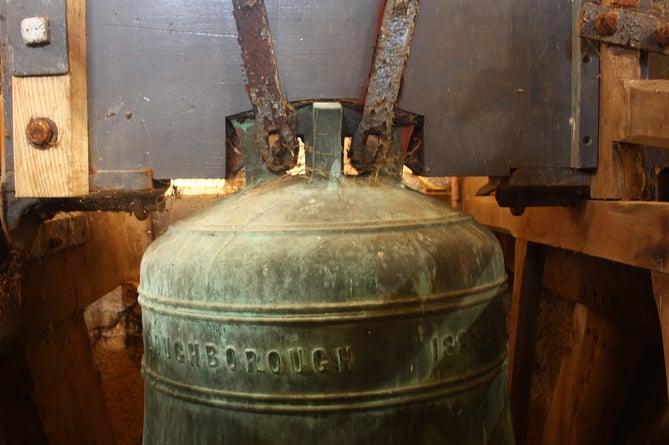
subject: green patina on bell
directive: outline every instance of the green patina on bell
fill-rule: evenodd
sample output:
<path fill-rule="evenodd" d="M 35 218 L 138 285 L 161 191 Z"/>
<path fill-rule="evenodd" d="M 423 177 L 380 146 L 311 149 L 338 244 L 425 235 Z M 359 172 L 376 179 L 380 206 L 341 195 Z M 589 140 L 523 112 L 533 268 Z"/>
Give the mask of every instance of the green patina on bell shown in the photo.
<path fill-rule="evenodd" d="M 141 267 L 140 301 L 143 307 L 145 400 L 144 444 L 226 443 L 253 444 L 307 443 L 394 444 L 513 444 L 507 393 L 507 349 L 504 300 L 506 281 L 501 250 L 494 236 L 470 217 L 430 197 L 405 189 L 397 179 L 380 175 L 378 179 L 340 177 L 342 109 L 339 103 L 316 103 L 300 109 L 311 116 L 313 149 L 308 164 L 319 174 L 266 178 L 252 152 L 246 156 L 247 188 L 170 227 L 146 252 Z M 237 122 L 237 127 L 253 141 L 253 126 Z"/>

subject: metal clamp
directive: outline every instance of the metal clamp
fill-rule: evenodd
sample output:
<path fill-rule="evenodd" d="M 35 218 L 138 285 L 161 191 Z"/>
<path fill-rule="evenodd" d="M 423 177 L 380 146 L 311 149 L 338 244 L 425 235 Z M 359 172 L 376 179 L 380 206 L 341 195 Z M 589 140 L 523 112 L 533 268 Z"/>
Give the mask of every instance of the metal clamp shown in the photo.
<path fill-rule="evenodd" d="M 654 10 L 621 9 L 598 5 L 592 2 L 585 2 L 582 8 L 580 22 L 580 36 L 589 39 L 629 48 L 665 54 L 669 54 L 669 18 Z"/>

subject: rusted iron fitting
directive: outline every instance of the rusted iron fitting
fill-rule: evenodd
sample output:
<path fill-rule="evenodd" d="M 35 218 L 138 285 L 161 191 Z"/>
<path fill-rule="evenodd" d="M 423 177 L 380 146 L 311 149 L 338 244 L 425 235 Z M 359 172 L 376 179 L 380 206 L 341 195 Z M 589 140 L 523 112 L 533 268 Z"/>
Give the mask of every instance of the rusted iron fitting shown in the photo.
<path fill-rule="evenodd" d="M 299 146 L 295 132 L 295 110 L 284 97 L 280 82 L 266 11 L 263 0 L 233 0 L 233 12 L 238 32 L 238 37 L 248 85 L 248 94 L 253 107 L 256 123 L 256 142 L 261 157 L 270 171 L 280 173 L 290 169 L 296 164 Z"/>
<path fill-rule="evenodd" d="M 25 131 L 26 136 L 31 145 L 40 149 L 47 149 L 54 145 L 58 137 L 57 127 L 55 123 L 49 119 L 45 118 L 35 118 L 30 121 Z"/>
<path fill-rule="evenodd" d="M 597 15 L 595 20 L 594 27 L 597 33 L 601 36 L 609 36 L 615 34 L 618 28 L 618 22 L 620 15 L 620 13 L 616 11 L 611 11 Z"/>
<path fill-rule="evenodd" d="M 295 111 L 291 104 L 285 102 L 283 110 L 273 115 L 273 119 L 269 122 L 265 117 L 268 115 L 261 110 L 256 110 L 256 117 L 257 133 L 259 132 L 256 139 L 260 147 L 260 154 L 268 169 L 277 173 L 283 172 L 293 167 L 297 160 L 297 156 L 299 149 L 299 143 L 293 129 L 295 128 Z M 265 123 L 261 126 L 258 126 L 258 116 L 262 117 Z"/>
<path fill-rule="evenodd" d="M 353 135 L 352 145 L 349 153 L 352 165 L 361 173 L 369 173 L 377 171 L 386 163 L 389 149 L 392 142 L 393 121 L 403 74 L 410 51 L 418 9 L 418 0 L 388 0 L 385 5 L 383 18 L 378 37 L 370 79 L 366 93 L 365 103 L 361 120 Z"/>
<path fill-rule="evenodd" d="M 669 22 L 665 22 L 659 24 L 655 31 L 655 37 L 657 42 L 661 47 L 665 48 L 669 46 Z"/>
<path fill-rule="evenodd" d="M 613 9 L 609 6 L 604 6 L 587 0 L 583 4 L 579 24 L 579 36 L 592 40 L 618 46 L 669 55 L 669 20 L 657 10 L 653 9 L 625 8 L 620 8 L 623 4 L 617 3 L 618 9 Z"/>

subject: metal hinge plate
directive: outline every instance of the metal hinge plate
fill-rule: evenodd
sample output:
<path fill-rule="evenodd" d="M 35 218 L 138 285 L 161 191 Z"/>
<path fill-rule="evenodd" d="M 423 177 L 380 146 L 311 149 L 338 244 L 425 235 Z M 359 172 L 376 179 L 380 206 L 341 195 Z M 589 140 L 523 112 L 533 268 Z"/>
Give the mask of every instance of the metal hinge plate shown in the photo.
<path fill-rule="evenodd" d="M 66 9 L 65 0 L 6 0 L 7 28 L 12 71 L 12 75 L 19 76 L 59 75 L 69 72 Z"/>

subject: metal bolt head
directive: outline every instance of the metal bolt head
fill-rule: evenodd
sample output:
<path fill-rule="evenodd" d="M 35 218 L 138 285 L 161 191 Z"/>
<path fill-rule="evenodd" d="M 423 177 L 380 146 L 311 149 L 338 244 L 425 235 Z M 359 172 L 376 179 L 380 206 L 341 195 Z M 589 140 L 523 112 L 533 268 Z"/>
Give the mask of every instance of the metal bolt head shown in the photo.
<path fill-rule="evenodd" d="M 53 144 L 57 138 L 57 128 L 53 122 L 46 118 L 38 118 L 30 120 L 25 132 L 28 140 L 34 147 L 45 149 L 53 145 Z"/>
<path fill-rule="evenodd" d="M 620 13 L 616 11 L 611 11 L 597 15 L 595 20 L 594 27 L 595 31 L 601 36 L 608 36 L 612 35 L 617 31 L 618 27 L 618 21 Z"/>
<path fill-rule="evenodd" d="M 40 17 L 30 17 L 22 19 L 20 25 L 21 33 L 24 44 L 30 46 L 35 46 L 46 45 L 50 43 L 49 21 L 47 17 L 42 16 Z"/>

